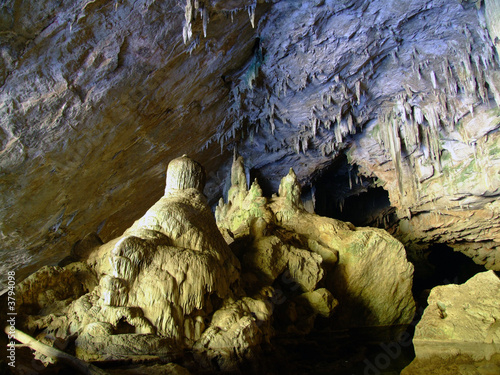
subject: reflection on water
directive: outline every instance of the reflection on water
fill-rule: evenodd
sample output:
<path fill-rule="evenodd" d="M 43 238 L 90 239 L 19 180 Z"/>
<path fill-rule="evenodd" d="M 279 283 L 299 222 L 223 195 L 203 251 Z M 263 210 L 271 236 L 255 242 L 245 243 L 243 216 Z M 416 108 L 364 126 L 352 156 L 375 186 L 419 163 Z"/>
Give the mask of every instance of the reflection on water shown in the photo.
<path fill-rule="evenodd" d="M 274 350 L 264 355 L 266 365 L 264 371 L 269 374 L 324 374 L 347 375 L 356 374 L 369 375 L 399 375 L 403 368 L 409 365 L 415 356 L 411 339 L 413 334 L 404 330 L 400 327 L 380 327 L 376 328 L 360 328 L 342 332 L 316 332 L 303 337 L 276 337 L 273 341 Z"/>
<path fill-rule="evenodd" d="M 401 373 L 401 375 L 427 375 L 431 374 L 448 375 L 500 375 L 500 354 L 496 353 L 488 359 L 475 359 L 468 355 L 460 354 L 445 356 L 437 355 L 433 355 L 423 359 L 417 358 L 406 368 Z"/>

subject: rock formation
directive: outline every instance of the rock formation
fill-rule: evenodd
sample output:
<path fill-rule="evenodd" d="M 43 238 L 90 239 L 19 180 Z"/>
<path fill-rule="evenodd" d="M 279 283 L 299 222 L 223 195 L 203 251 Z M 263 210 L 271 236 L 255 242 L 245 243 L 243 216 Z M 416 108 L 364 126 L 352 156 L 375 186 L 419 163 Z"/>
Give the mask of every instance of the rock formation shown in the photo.
<path fill-rule="evenodd" d="M 19 310 L 23 316 L 24 328 L 46 344 L 66 346 L 74 339 L 76 357 L 90 361 L 106 361 L 124 358 L 141 359 L 154 357 L 163 360 L 184 358 L 183 348 L 191 351 L 199 366 L 233 372 L 243 363 L 257 363 L 263 345 L 270 345 L 274 333 L 306 334 L 313 330 L 317 316 L 327 319 L 329 328 L 344 330 L 353 327 L 408 325 L 413 318 L 415 306 L 411 292 L 413 267 L 407 261 L 403 246 L 381 229 L 356 228 L 350 224 L 309 213 L 302 207 L 300 186 L 292 170 L 282 180 L 277 197 L 265 198 L 256 180 L 248 190 L 242 157 L 234 159 L 228 203 L 222 202 L 216 209 L 217 225 L 202 193 L 205 177 L 203 167 L 185 155 L 169 162 L 165 195 L 119 237 L 95 248 L 96 241 L 90 236 L 75 249 L 73 257 L 84 256 L 63 267 L 45 267 L 22 282 L 18 289 Z"/>
<path fill-rule="evenodd" d="M 433 288 L 428 299 L 429 306 L 425 310 L 422 318 L 416 327 L 414 342 L 417 358 L 424 358 L 432 354 L 448 355 L 458 353 L 470 355 L 477 360 L 488 359 L 495 353 L 500 353 L 500 278 L 492 271 L 477 274 L 463 285 L 446 285 Z"/>
<path fill-rule="evenodd" d="M 239 263 L 224 240 L 202 193 L 206 175 L 201 165 L 184 155 L 169 164 L 165 194 L 150 210 L 120 237 L 97 248 L 81 261 L 71 263 L 63 268 L 44 268 L 24 281 L 19 288 L 19 305 L 27 316 L 26 327 L 29 331 L 44 329 L 42 340 L 49 340 L 48 334 L 57 340 L 66 340 L 76 333 L 76 356 L 88 360 L 118 359 L 122 356 L 171 356 L 201 339 L 210 344 L 222 334 L 205 333 L 206 323 L 215 311 L 227 304 L 232 306 L 239 295 Z M 266 323 L 270 317 L 265 305 L 248 298 L 232 309 L 238 315 L 227 329 L 232 336 L 243 324 L 241 314 L 254 321 L 252 314 L 258 313 L 262 322 Z M 260 344 L 263 334 L 256 324 L 251 333 L 258 337 L 250 342 L 244 337 L 239 340 L 246 348 Z M 215 313 L 213 324 L 221 324 L 217 318 L 225 313 Z M 94 280 L 94 287 L 83 288 L 90 283 L 87 279 Z M 230 347 L 239 347 L 236 342 Z"/>
<path fill-rule="evenodd" d="M 129 0 L 25 1 L 5 0 L 0 3 L 0 289 L 5 289 L 8 272 L 14 272 L 22 300 L 18 312 L 32 316 L 25 324 L 65 335 L 82 330 L 78 340 L 83 352 L 100 354 L 99 331 L 117 341 L 137 335 L 160 338 L 143 347 L 152 352 L 166 342 L 201 349 L 200 362 L 221 359 L 222 368 L 256 353 L 244 343 L 266 342 L 269 316 L 282 324 L 270 324 L 276 331 L 307 332 L 329 315 L 333 328 L 406 323 L 412 316 L 411 283 L 411 261 L 419 275 L 432 268 L 428 256 L 436 249 L 453 248 L 488 270 L 500 270 L 500 143 L 500 0 L 296 0 Z M 164 192 L 167 163 L 185 152 L 204 163 L 206 180 L 192 168 L 193 182 L 181 174 Z M 339 222 L 339 212 L 355 212 L 347 203 L 357 201 L 356 214 L 364 224 Z M 225 196 L 216 213 L 223 237 L 199 234 L 217 230 L 209 211 Z M 141 303 L 145 294 L 166 295 L 164 307 Z M 240 352 L 226 353 L 220 348 L 225 339 L 241 342 Z M 178 281 L 213 267 L 214 271 L 192 284 Z M 70 327 L 60 311 L 75 313 L 76 326 Z M 171 211 L 179 233 L 161 213 Z M 158 284 L 153 275 L 161 271 L 171 275 Z M 217 331 L 221 336 L 212 342 L 204 333 Z M 232 164 L 235 153 L 243 156 L 245 163 Z M 179 211 L 189 216 L 189 226 L 176 215 Z M 401 271 L 400 279 L 391 276 L 391 266 Z M 246 326 L 239 336 L 229 327 Z M 318 215 L 325 205 L 336 210 Z M 180 194 L 184 182 L 193 187 Z M 113 344 L 119 354 L 121 342 Z"/>
<path fill-rule="evenodd" d="M 279 283 L 284 290 L 291 290 L 291 296 L 297 297 L 301 304 L 308 300 L 313 312 L 316 305 L 312 300 L 323 300 L 324 304 L 314 312 L 330 316 L 323 310 L 326 305 L 337 306 L 336 302 L 332 305 L 330 293 L 340 302 L 333 319 L 335 327 L 378 326 L 410 323 L 416 310 L 411 292 L 413 272 L 413 266 L 407 261 L 404 247 L 396 240 L 382 230 L 371 228 L 356 228 L 350 224 L 309 213 L 302 206 L 300 186 L 292 169 L 280 182 L 279 195 L 266 200 L 256 180 L 248 190 L 243 161 L 240 156 L 233 163 L 231 180 L 233 184 L 229 190 L 227 203 L 220 202 L 215 214 L 219 226 L 233 233 L 235 246 L 244 267 L 252 271 L 244 276 L 243 285 L 254 284 L 257 279 L 262 287 Z M 328 289 L 316 289 L 321 284 Z"/>
<path fill-rule="evenodd" d="M 444 373 L 453 368 L 457 371 L 465 371 L 469 373 L 490 374 L 498 373 L 500 365 L 500 278 L 492 271 L 479 273 L 462 285 L 446 285 L 433 288 L 428 299 L 428 304 L 419 323 L 417 324 L 413 341 L 415 349 L 416 359 L 401 373 L 407 375 L 434 372 Z"/>

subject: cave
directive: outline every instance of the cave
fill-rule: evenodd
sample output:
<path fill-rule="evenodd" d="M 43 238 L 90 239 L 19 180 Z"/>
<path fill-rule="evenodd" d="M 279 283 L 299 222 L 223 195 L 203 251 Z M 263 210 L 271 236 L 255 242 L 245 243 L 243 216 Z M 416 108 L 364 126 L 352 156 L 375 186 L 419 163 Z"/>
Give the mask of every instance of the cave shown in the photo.
<path fill-rule="evenodd" d="M 353 223 L 356 226 L 369 226 L 385 228 L 393 224 L 395 218 L 395 208 L 391 206 L 388 192 L 383 187 L 378 186 L 374 178 L 367 178 L 360 174 L 357 165 L 349 164 L 346 156 L 342 155 L 336 159 L 334 163 L 321 171 L 321 175 L 315 178 L 313 183 L 314 199 L 314 208 L 316 213 L 322 216 L 326 216 Z"/>
<path fill-rule="evenodd" d="M 432 0 L 391 2 L 386 0 L 142 0 L 4 1 L 0 4 L 0 308 L 7 351 L 0 359 L 0 372 L 8 374 L 44 373 L 150 374 L 280 373 L 391 374 L 500 373 L 500 131 L 500 0 Z"/>

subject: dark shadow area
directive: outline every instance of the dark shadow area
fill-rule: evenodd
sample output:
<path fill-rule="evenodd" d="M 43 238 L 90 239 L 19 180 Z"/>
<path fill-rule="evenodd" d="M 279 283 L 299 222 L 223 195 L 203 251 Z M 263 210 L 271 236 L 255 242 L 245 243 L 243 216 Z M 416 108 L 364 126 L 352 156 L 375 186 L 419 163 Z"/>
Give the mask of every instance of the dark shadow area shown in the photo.
<path fill-rule="evenodd" d="M 364 327 L 363 328 L 332 332 L 314 332 L 302 337 L 287 335 L 276 336 L 272 341 L 274 350 L 263 354 L 263 358 L 268 374 L 335 374 L 339 375 L 366 374 L 398 374 L 414 359 L 415 355 L 410 334 L 406 334 L 405 331 L 394 332 L 395 327 L 378 327 L 374 328 Z"/>
<path fill-rule="evenodd" d="M 454 251 L 453 249 L 445 244 L 434 244 L 426 251 L 426 258 L 427 262 L 420 262 L 415 265 L 415 273 L 413 285 L 413 291 L 415 298 L 421 307 L 425 307 L 428 294 L 432 288 L 439 285 L 456 284 L 463 284 L 477 273 L 487 271 L 484 267 L 473 262 L 473 260 L 462 253 Z"/>
<path fill-rule="evenodd" d="M 368 226 L 384 228 L 396 220 L 395 210 L 391 207 L 388 192 L 376 184 L 375 179 L 360 175 L 357 166 L 349 164 L 346 156 L 342 155 L 318 175 L 314 181 L 315 212 L 319 215 L 350 222 L 356 226 Z"/>
<path fill-rule="evenodd" d="M 263 196 L 267 197 L 271 197 L 274 193 L 277 193 L 270 181 L 271 180 L 264 175 L 263 175 L 261 171 L 257 169 L 253 168 L 250 171 L 249 181 L 248 182 L 250 186 L 256 178 L 262 190 L 263 194 Z"/>

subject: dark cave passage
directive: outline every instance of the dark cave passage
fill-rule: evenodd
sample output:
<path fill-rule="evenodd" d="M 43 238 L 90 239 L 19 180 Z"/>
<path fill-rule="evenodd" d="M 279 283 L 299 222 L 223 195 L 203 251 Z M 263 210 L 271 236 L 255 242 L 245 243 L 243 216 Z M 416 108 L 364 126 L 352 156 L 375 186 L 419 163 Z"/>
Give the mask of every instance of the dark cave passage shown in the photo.
<path fill-rule="evenodd" d="M 445 244 L 436 243 L 429 247 L 425 254 L 426 261 L 415 264 L 415 270 L 413 286 L 414 297 L 423 308 L 427 305 L 426 300 L 430 290 L 436 286 L 452 284 L 462 284 L 478 273 L 486 271 L 484 267 L 473 262 L 473 260 L 462 253 L 454 251 L 452 248 Z"/>
<path fill-rule="evenodd" d="M 383 187 L 377 186 L 376 179 L 363 176 L 358 173 L 358 167 L 348 163 L 347 157 L 343 155 L 329 167 L 322 171 L 321 175 L 316 178 L 313 186 L 315 205 L 315 212 L 319 215 L 350 222 L 356 226 L 368 226 L 384 228 L 396 219 L 395 210 L 391 207 L 388 193 Z"/>
<path fill-rule="evenodd" d="M 357 165 L 350 165 L 345 155 L 340 157 L 320 174 L 315 180 L 312 190 L 314 194 L 315 212 L 319 215 L 350 222 L 356 226 L 369 226 L 387 229 L 397 226 L 398 218 L 394 209 L 391 205 L 388 193 L 383 187 L 378 186 L 375 179 L 359 175 Z M 413 294 L 418 306 L 424 308 L 427 304 L 427 296 L 432 288 L 439 285 L 456 284 L 463 284 L 477 273 L 486 271 L 485 267 L 475 264 L 473 260 L 464 254 L 453 250 L 450 246 L 440 243 L 431 244 L 420 259 L 414 259 L 410 252 L 407 259 L 414 264 Z M 305 191 L 304 196 L 311 195 L 311 191 Z"/>

